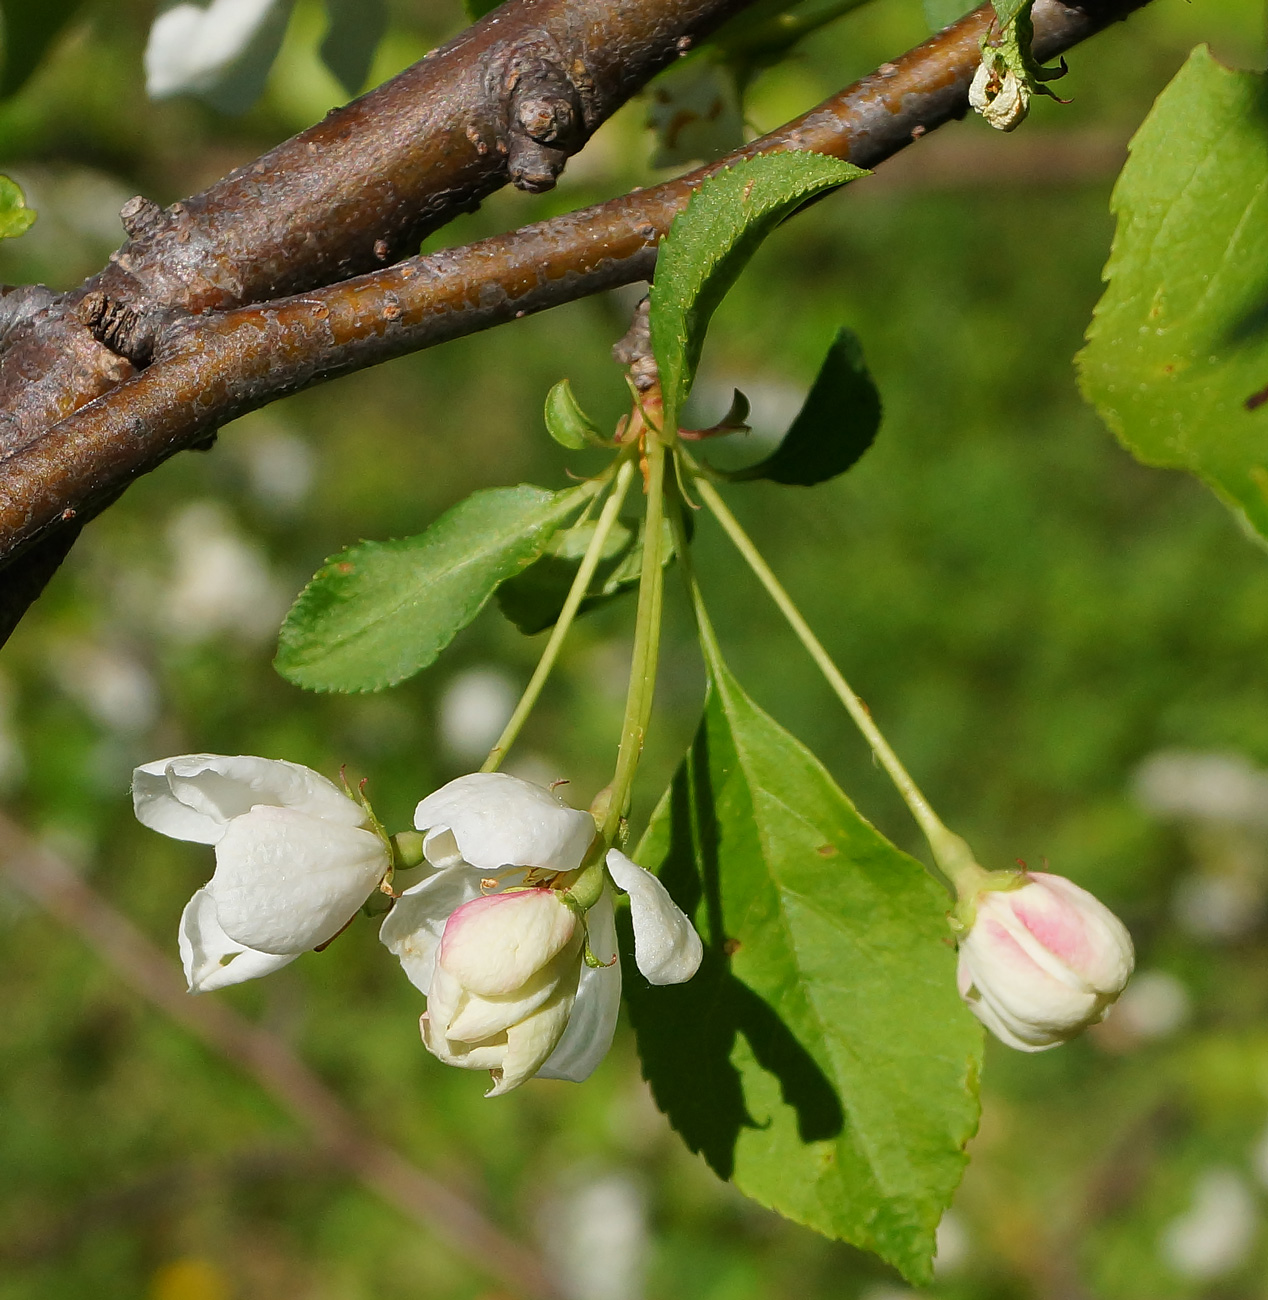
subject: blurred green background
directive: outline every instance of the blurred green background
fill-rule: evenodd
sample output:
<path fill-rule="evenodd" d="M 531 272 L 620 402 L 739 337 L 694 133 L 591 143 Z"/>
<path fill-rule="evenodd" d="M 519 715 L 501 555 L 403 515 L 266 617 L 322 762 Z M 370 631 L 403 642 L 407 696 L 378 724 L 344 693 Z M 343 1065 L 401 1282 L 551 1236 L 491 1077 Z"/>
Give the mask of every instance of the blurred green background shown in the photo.
<path fill-rule="evenodd" d="M 720 417 L 733 383 L 750 393 L 758 438 L 787 422 L 839 323 L 859 332 L 887 405 L 881 438 L 851 475 L 815 490 L 737 487 L 728 496 L 942 814 L 992 866 L 1042 861 L 1097 891 L 1131 926 L 1142 971 L 1114 1018 L 1079 1042 L 1036 1057 L 990 1045 L 974 1161 L 942 1231 L 935 1296 L 951 1300 L 1151 1300 L 1268 1297 L 1268 577 L 1268 557 L 1197 482 L 1133 463 L 1078 398 L 1071 363 L 1096 298 L 1112 231 L 1107 198 L 1131 131 L 1198 40 L 1236 66 L 1263 66 L 1264 16 L 1259 0 L 1161 0 L 1072 55 L 1065 109 L 1044 101 L 1018 134 L 1002 138 L 976 120 L 950 125 L 771 239 L 717 317 L 696 398 L 702 424 Z M 541 400 L 561 375 L 609 426 L 620 414 L 624 383 L 608 354 L 639 294 L 614 293 L 346 379 L 237 422 L 210 453 L 186 453 L 140 483 L 96 523 L 0 658 L 0 780 L 9 809 L 172 954 L 179 909 L 211 871 L 211 853 L 142 831 L 126 794 L 134 763 L 188 751 L 264 754 L 364 776 L 389 830 L 405 827 L 420 796 L 477 763 L 541 649 L 489 609 L 423 677 L 382 696 L 313 698 L 287 685 L 269 667 L 278 620 L 308 574 L 350 541 L 414 533 L 473 488 L 524 481 L 563 486 L 568 460 L 543 432 Z M 308 1136 L 234 1067 L 204 1050 L 16 892 L 0 886 L 0 1300 L 485 1297 L 503 1292 L 310 1151 Z M 911 1293 L 881 1264 L 748 1205 L 683 1149 L 647 1097 L 628 1033 L 586 1086 L 541 1082 L 486 1103 L 481 1077 L 439 1067 L 417 1041 L 418 998 L 365 923 L 266 981 L 218 995 L 294 1045 L 378 1133 L 541 1247 L 576 1300 L 896 1300 Z M 140 59 L 153 4 L 96 0 L 19 97 L 0 107 L 0 166 L 21 181 L 41 218 L 28 237 L 0 246 L 0 280 L 73 285 L 122 241 L 116 210 L 134 192 L 173 202 L 311 122 L 344 97 L 318 60 L 321 9 L 302 0 L 263 101 L 235 120 L 190 101 L 147 102 Z M 903 847 L 919 852 L 912 826 L 826 689 L 706 519 L 697 536 L 706 594 L 731 663 L 754 696 L 822 756 L 863 811 Z M 541 780 L 567 777 L 581 807 L 611 775 L 634 609 L 627 601 L 583 619 L 508 769 Z M 773 127 L 928 34 L 919 0 L 874 0 L 757 81 L 749 110 L 757 129 Z M 498 195 L 430 241 L 456 244 L 654 180 L 643 100 L 606 125 L 551 196 Z M 656 724 L 640 781 L 636 823 L 663 787 L 693 728 L 703 682 L 679 590 L 673 583 Z M 458 0 L 399 0 L 373 78 L 387 77 L 463 26 Z"/>

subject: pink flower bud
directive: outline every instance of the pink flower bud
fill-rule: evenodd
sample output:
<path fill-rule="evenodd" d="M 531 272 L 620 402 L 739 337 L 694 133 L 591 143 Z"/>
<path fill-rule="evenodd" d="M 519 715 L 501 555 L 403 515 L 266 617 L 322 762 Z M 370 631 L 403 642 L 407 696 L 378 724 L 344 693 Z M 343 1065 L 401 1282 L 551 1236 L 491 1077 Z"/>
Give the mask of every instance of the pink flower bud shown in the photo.
<path fill-rule="evenodd" d="M 509 1091 L 542 1069 L 565 1033 L 576 997 L 582 966 L 582 928 L 573 910 L 551 889 L 527 889 L 476 898 L 454 909 L 444 925 L 427 994 L 429 1006 L 422 1022 L 424 1044 L 445 1063 L 493 1071 L 494 1086 L 488 1096 Z"/>
<path fill-rule="evenodd" d="M 1025 883 L 1015 889 L 983 889 L 974 898 L 975 918 L 959 943 L 958 989 L 971 1010 L 1002 1042 L 1021 1051 L 1040 1051 L 1065 1041 L 1104 1017 L 1129 980 L 1135 961 L 1130 935 L 1119 919 L 1092 895 L 1061 876 L 1038 872 L 1024 874 Z"/>
<path fill-rule="evenodd" d="M 439 964 L 470 991 L 485 997 L 510 994 L 551 961 L 568 943 L 577 928 L 577 916 L 553 890 L 533 889 L 508 892 L 478 898 L 457 908 L 447 919 L 439 949 Z"/>

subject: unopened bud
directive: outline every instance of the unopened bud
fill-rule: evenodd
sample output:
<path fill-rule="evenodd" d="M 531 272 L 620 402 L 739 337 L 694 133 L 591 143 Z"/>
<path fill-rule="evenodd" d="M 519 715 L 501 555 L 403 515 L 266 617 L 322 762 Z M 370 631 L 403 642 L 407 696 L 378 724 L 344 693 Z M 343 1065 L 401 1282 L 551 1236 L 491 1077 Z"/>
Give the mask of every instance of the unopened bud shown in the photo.
<path fill-rule="evenodd" d="M 1047 873 L 1025 873 L 1019 888 L 983 888 L 972 901 L 973 921 L 959 942 L 959 992 L 975 1015 L 1004 1043 L 1021 1051 L 1040 1051 L 1071 1038 L 1102 1019 L 1123 990 L 1135 965 L 1131 938 L 1120 920 L 1091 894 L 1062 877 Z"/>

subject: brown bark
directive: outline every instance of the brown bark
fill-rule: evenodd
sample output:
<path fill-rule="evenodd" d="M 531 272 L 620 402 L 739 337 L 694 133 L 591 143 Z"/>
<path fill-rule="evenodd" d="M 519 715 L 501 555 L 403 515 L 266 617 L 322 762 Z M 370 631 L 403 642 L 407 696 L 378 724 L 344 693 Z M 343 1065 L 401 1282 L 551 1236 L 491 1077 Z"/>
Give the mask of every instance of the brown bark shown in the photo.
<path fill-rule="evenodd" d="M 985 7 L 789 124 L 715 164 L 670 182 L 473 245 L 415 259 L 300 295 L 170 321 L 151 334 L 152 363 L 0 462 L 0 558 L 20 556 L 19 565 L 34 568 L 66 524 L 79 524 L 136 477 L 180 449 L 196 445 L 233 417 L 326 379 L 627 282 L 651 277 L 658 241 L 703 178 L 720 167 L 759 153 L 788 149 L 818 151 L 872 167 L 966 109 L 967 87 L 978 62 L 978 43 L 992 13 Z M 1057 0 L 1038 0 L 1034 12 L 1036 54 L 1047 61 L 1148 0 L 1087 0 L 1075 7 Z"/>
<path fill-rule="evenodd" d="M 120 213 L 130 237 L 102 272 L 12 330 L 0 369 L 0 457 L 19 449 L 78 406 L 114 386 L 150 359 L 157 335 L 176 314 L 200 313 L 277 298 L 384 266 L 415 249 L 421 239 L 510 180 L 531 192 L 550 188 L 564 165 L 606 118 L 650 78 L 752 0 L 508 0 L 495 12 L 396 77 L 198 194 L 164 209 L 138 196 Z"/>

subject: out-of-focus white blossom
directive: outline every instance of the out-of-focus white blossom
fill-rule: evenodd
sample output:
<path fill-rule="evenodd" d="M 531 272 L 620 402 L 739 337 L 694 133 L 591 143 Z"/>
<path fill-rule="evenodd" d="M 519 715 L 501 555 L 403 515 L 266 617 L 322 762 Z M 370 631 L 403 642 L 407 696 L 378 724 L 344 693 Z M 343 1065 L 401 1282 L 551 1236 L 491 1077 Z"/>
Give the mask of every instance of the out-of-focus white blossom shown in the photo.
<path fill-rule="evenodd" d="M 315 460 L 312 448 L 304 438 L 267 417 L 257 417 L 239 445 L 242 458 L 246 466 L 251 493 L 261 504 L 278 514 L 289 515 L 300 506 L 311 489 L 315 475 Z"/>
<path fill-rule="evenodd" d="M 249 645 L 274 636 L 287 605 L 286 594 L 269 569 L 262 549 L 239 534 L 224 508 L 212 501 L 197 501 L 185 507 L 172 519 L 167 531 L 173 559 L 172 581 L 161 603 L 162 628 L 175 641 L 195 643 L 217 635 L 228 635 Z"/>
<path fill-rule="evenodd" d="M 585 1179 L 547 1199 L 543 1207 L 540 1234 L 559 1288 L 566 1300 L 642 1300 L 649 1247 L 646 1200 L 638 1181 L 619 1171 Z"/>
<path fill-rule="evenodd" d="M 1182 982 L 1171 973 L 1160 971 L 1144 971 L 1136 974 L 1118 1002 L 1112 1019 L 1104 1027 L 1104 1037 L 1112 1039 L 1111 1046 L 1124 1049 L 1169 1037 L 1186 1025 L 1193 1007 L 1188 991 Z"/>
<path fill-rule="evenodd" d="M 133 734 L 147 731 L 157 719 L 159 707 L 158 689 L 153 676 L 137 657 L 122 649 L 86 641 L 63 644 L 53 649 L 52 662 L 59 686 L 99 723 L 115 732 Z"/>
<path fill-rule="evenodd" d="M 515 708 L 520 691 L 508 675 L 497 668 L 476 667 L 457 674 L 445 686 L 439 701 L 439 732 L 444 749 L 458 762 L 471 763 L 482 760 L 497 740 Z"/>
<path fill-rule="evenodd" d="M 1134 793 L 1142 808 L 1157 816 L 1229 823 L 1259 828 L 1268 828 L 1268 774 L 1240 754 L 1229 753 L 1165 750 L 1150 756 L 1136 770 L 1133 783 Z"/>
<path fill-rule="evenodd" d="M 1189 873 L 1177 882 L 1172 900 L 1172 913 L 1181 929 L 1198 938 L 1217 941 L 1232 940 L 1249 933 L 1262 922 L 1265 908 L 1265 882 L 1253 871 L 1235 869 L 1230 871 L 1197 871 Z"/>
<path fill-rule="evenodd" d="M 141 823 L 172 838 L 215 845 L 216 867 L 210 883 L 195 894 L 181 917 L 178 943 L 191 992 L 210 991 L 270 972 L 334 937 L 351 919 L 388 872 L 391 860 L 386 843 L 371 827 L 368 812 L 321 775 L 298 764 L 255 757 L 196 754 L 161 760 L 136 768 L 133 779 L 134 809 Z"/>
<path fill-rule="evenodd" d="M 1168 1265 L 1181 1276 L 1200 1281 L 1212 1280 L 1234 1272 L 1249 1260 L 1259 1225 L 1259 1211 L 1254 1195 L 1244 1179 L 1230 1168 L 1212 1168 L 1203 1173 L 1195 1188 L 1191 1208 L 1166 1225 L 1160 1237 L 1161 1254 Z"/>
<path fill-rule="evenodd" d="M 934 1260 L 935 1273 L 939 1277 L 949 1277 L 962 1270 L 967 1262 L 971 1251 L 969 1232 L 962 1218 L 952 1210 L 948 1210 L 941 1216 L 936 1233 L 936 1248 Z"/>
<path fill-rule="evenodd" d="M 958 974 L 959 991 L 975 1015 L 1004 1043 L 1021 1051 L 1040 1051 L 1067 1040 L 1101 1019 L 1124 988 L 1135 964 L 1131 939 L 1121 921 L 1091 894 L 1056 874 L 1027 872 L 1020 888 L 980 890 L 973 901 L 975 914 L 971 928 L 960 938 Z"/>
<path fill-rule="evenodd" d="M 226 112 L 240 111 L 249 106 L 261 89 L 282 39 L 294 0 L 212 0 L 208 3 L 180 3 L 159 14 L 151 28 L 144 56 L 147 93 L 156 100 L 179 94 L 201 94 Z"/>
<path fill-rule="evenodd" d="M 463 1068 L 489 1070 L 494 1081 L 489 1096 L 503 1094 L 533 1076 L 581 1081 L 591 1073 L 610 1047 L 619 1005 L 621 978 L 617 963 L 611 889 L 606 886 L 581 923 L 570 901 L 552 888 L 558 877 L 579 869 L 596 835 L 592 816 L 565 806 L 551 791 L 504 773 L 478 773 L 458 778 L 420 802 L 414 824 L 424 833 L 423 854 L 434 873 L 403 892 L 382 925 L 381 938 L 428 1001 L 422 1024 L 424 1044 L 438 1059 Z M 663 984 L 691 977 L 699 961 L 699 938 L 651 874 L 612 851 L 607 860 L 641 897 L 634 915 L 637 964 L 647 977 Z M 582 960 L 587 942 L 597 967 Z"/>

